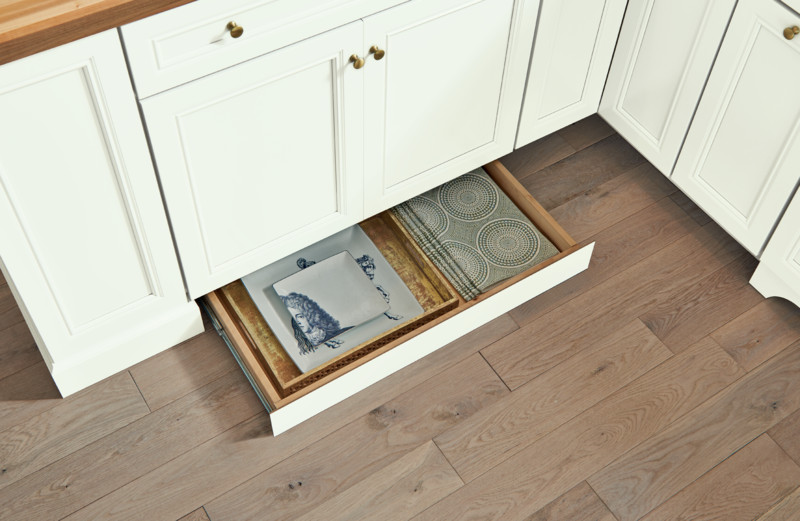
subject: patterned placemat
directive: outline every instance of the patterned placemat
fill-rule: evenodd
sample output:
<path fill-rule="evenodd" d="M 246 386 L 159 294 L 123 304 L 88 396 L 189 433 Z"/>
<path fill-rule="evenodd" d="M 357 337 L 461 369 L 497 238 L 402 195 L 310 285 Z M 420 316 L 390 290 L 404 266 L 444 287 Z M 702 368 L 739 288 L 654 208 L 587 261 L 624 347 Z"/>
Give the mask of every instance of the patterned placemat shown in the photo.
<path fill-rule="evenodd" d="M 479 168 L 397 206 L 392 210 L 425 252 L 450 281 L 465 300 L 470 300 L 497 283 L 511 277 L 559 253 L 557 249 L 514 204 L 483 169 Z"/>

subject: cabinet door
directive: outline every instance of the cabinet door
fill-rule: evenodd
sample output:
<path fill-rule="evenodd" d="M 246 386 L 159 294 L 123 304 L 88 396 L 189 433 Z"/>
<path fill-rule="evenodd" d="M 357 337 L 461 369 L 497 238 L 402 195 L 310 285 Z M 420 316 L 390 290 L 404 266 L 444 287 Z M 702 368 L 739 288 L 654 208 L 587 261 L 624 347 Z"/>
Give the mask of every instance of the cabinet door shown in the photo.
<path fill-rule="evenodd" d="M 736 0 L 629 0 L 618 42 L 598 113 L 644 156 L 665 175 L 670 175 L 734 7 Z"/>
<path fill-rule="evenodd" d="M 761 257 L 761 261 L 749 282 L 765 297 L 778 296 L 792 301 L 795 305 L 800 306 L 800 191 L 793 199 L 769 241 Z"/>
<path fill-rule="evenodd" d="M 0 255 L 5 272 L 58 387 L 65 396 L 202 331 L 198 307 L 187 299 L 117 32 L 112 30 L 0 67 Z"/>
<path fill-rule="evenodd" d="M 673 174 L 673 181 L 715 220 L 754 255 L 758 256 L 800 177 L 800 94 L 800 37 L 788 41 L 783 34 L 785 27 L 800 25 L 800 16 L 772 0 L 740 0 Z"/>
<path fill-rule="evenodd" d="M 518 148 L 568 125 L 593 114 L 597 111 L 625 9 L 627 0 L 543 0 L 540 13 L 516 144 Z"/>
<path fill-rule="evenodd" d="M 538 2 L 505 0 L 443 0 L 435 2 L 411 2 L 365 18 L 365 47 L 377 46 L 387 54 L 379 61 L 371 54 L 366 62 L 365 165 L 365 206 L 367 214 L 376 213 L 510 152 L 513 146 Z"/>
<path fill-rule="evenodd" d="M 190 296 L 195 298 L 359 221 L 362 217 L 362 108 L 363 70 L 356 70 L 347 59 L 362 48 L 362 23 L 356 22 L 141 101 Z"/>

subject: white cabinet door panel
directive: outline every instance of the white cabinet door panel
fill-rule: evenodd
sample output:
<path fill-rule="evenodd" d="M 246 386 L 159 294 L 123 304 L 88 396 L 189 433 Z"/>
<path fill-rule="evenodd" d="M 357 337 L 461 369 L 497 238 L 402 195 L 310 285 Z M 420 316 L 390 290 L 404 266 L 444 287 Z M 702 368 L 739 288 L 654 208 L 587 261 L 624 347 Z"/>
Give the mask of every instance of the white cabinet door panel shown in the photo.
<path fill-rule="evenodd" d="M 516 146 L 518 148 L 568 125 L 593 114 L 597 111 L 625 9 L 627 0 L 543 0 L 533 51 Z"/>
<path fill-rule="evenodd" d="M 792 301 L 795 305 L 800 306 L 800 191 L 794 197 L 769 241 L 761 257 L 760 262 L 751 279 L 750 283 L 765 297 L 781 297 Z"/>
<path fill-rule="evenodd" d="M 673 175 L 674 182 L 753 254 L 758 256 L 800 177 L 800 98 L 797 87 L 800 83 L 800 40 L 785 40 L 782 32 L 785 27 L 800 24 L 800 17 L 772 0 L 742 0 L 737 8 Z"/>
<path fill-rule="evenodd" d="M 598 113 L 655 166 L 668 177 L 671 173 L 729 20 L 737 0 L 629 0 L 618 43 Z"/>
<path fill-rule="evenodd" d="M 538 2 L 515 2 L 511 0 L 448 0 L 439 2 L 410 2 L 365 19 L 365 46 L 377 45 L 386 51 L 386 57 L 379 61 L 370 56 L 365 67 L 366 77 L 365 205 L 367 214 L 377 213 L 511 151 L 514 139 L 525 74 L 525 70 Z"/>
<path fill-rule="evenodd" d="M 352 67 L 346 60 L 362 46 L 360 21 L 150 98 L 142 103 L 190 294 L 195 298 L 362 219 L 361 141 L 363 72 Z"/>
<path fill-rule="evenodd" d="M 198 308 L 187 301 L 161 200 L 116 31 L 109 31 L 3 66 L 0 70 L 0 211 L 0 256 L 28 321 L 63 395 L 142 359 L 172 344 L 129 346 L 124 344 L 137 340 L 136 333 L 124 332 L 151 329 L 175 316 L 185 314 L 186 324 L 196 321 L 194 333 L 201 331 Z M 85 380 L 69 372 L 81 361 L 90 360 L 121 344 L 127 351 L 103 367 L 83 367 Z"/>

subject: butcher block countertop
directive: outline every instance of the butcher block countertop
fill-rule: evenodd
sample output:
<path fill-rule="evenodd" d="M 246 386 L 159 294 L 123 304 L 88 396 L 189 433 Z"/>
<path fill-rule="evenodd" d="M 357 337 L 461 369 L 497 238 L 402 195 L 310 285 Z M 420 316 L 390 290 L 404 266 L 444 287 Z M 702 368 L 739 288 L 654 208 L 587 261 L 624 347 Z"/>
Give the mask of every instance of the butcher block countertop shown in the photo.
<path fill-rule="evenodd" d="M 194 0 L 0 0 L 0 64 L 6 63 L 45 50 L 179 6 Z"/>

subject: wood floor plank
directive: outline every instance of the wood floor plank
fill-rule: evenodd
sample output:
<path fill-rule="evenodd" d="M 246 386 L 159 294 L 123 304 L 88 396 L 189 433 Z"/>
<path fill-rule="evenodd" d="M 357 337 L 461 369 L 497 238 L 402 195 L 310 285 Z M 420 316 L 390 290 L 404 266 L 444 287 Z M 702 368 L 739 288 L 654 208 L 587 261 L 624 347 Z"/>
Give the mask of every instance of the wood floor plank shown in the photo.
<path fill-rule="evenodd" d="M 0 460 L 2 467 L 0 474 L 0 489 L 54 462 L 147 414 L 149 410 L 129 374 L 123 371 L 95 385 L 87 392 L 65 399 L 56 406 L 0 433 Z"/>
<path fill-rule="evenodd" d="M 379 412 L 371 413 L 377 406 L 447 370 L 478 351 L 482 347 L 516 329 L 516 325 L 510 317 L 503 315 L 490 323 L 332 407 L 278 437 L 271 435 L 267 413 L 259 414 L 180 456 L 133 482 L 121 488 L 66 518 L 71 520 L 112 518 L 137 520 L 154 516 L 176 518 L 201 504 L 210 509 L 209 501 L 240 485 L 287 458 L 353 421 L 358 420 L 376 425 L 385 420 Z M 438 421 L 458 422 L 459 411 L 442 411 Z M 214 521 L 215 515 L 209 509 L 210 516 Z"/>
<path fill-rule="evenodd" d="M 758 518 L 758 521 L 800 521 L 800 488 L 792 493 L 762 516 Z"/>
<path fill-rule="evenodd" d="M 721 269 L 690 286 L 663 299 L 639 318 L 674 352 L 679 352 L 765 300 L 748 282 L 758 262 L 748 252 L 742 251 L 738 258 Z"/>
<path fill-rule="evenodd" d="M 369 521 L 377 519 L 384 521 L 403 521 L 416 514 L 458 488 L 463 484 L 458 475 L 432 441 L 428 442 L 340 493 L 297 519 L 299 521 L 318 521 L 322 519 L 329 521 Z"/>
<path fill-rule="evenodd" d="M 584 481 L 531 516 L 525 521 L 616 521 L 613 515 L 602 502 L 588 484 Z"/>
<path fill-rule="evenodd" d="M 795 305 L 784 299 L 765 299 L 754 307 L 713 332 L 711 336 L 745 369 L 749 371 L 800 339 L 800 313 Z"/>
<path fill-rule="evenodd" d="M 564 159 L 533 174 L 521 177 L 520 180 L 523 185 L 548 211 L 561 205 L 587 191 L 645 162 L 642 156 L 618 135 L 614 134 Z"/>
<path fill-rule="evenodd" d="M 712 219 L 704 212 L 686 195 L 682 191 L 677 191 L 670 195 L 670 197 L 678 206 L 701 226 L 712 222 Z"/>
<path fill-rule="evenodd" d="M 521 148 L 501 158 L 500 161 L 519 179 L 529 176 L 575 153 L 575 149 L 571 146 L 559 135 L 554 133 L 544 137 Z"/>
<path fill-rule="evenodd" d="M 249 481 L 207 504 L 207 509 L 212 518 L 223 518 L 231 520 L 247 520 L 256 518 L 262 509 L 267 508 L 274 520 L 292 520 L 318 506 L 354 484 L 367 479 L 381 468 L 393 463 L 448 428 L 468 420 L 471 416 L 508 395 L 507 389 L 478 353 L 434 378 L 392 400 Z M 287 483 L 297 485 L 287 490 Z"/>
<path fill-rule="evenodd" d="M 0 432 L 17 425 L 62 403 L 60 394 L 43 360 L 38 362 L 1 380 L 0 381 Z"/>
<path fill-rule="evenodd" d="M 697 521 L 723 520 L 728 521 L 750 521 L 758 517 L 800 485 L 800 468 L 765 434 L 760 436 L 645 516 L 641 521 L 667 521 L 679 519 Z"/>
<path fill-rule="evenodd" d="M 255 415 L 264 415 L 262 406 L 253 393 L 244 375 L 239 371 L 232 371 L 221 378 L 124 427 L 5 488 L 0 490 L 0 518 L 5 520 L 48 519 L 60 519 L 160 466 L 170 460 Z M 184 509 L 182 513 L 199 506 L 195 504 Z"/>
<path fill-rule="evenodd" d="M 501 340 L 482 350 L 482 354 L 512 390 L 585 348 L 594 338 L 607 335 L 656 306 L 670 295 L 694 284 L 720 269 L 739 256 L 742 250 L 729 236 L 719 233 L 716 226 L 707 225 L 695 233 L 685 236 L 662 250 L 581 294 Z"/>
<path fill-rule="evenodd" d="M 791 457 L 800 465 L 800 410 L 797 410 L 769 430 L 769 434 L 774 441 Z"/>
<path fill-rule="evenodd" d="M 733 386 L 708 401 L 612 464 L 592 476 L 587 480 L 620 521 L 630 521 L 638 519 L 694 481 L 752 440 L 775 425 L 800 407 L 800 349 L 788 349 L 784 353 L 749 373 Z"/>
<path fill-rule="evenodd" d="M 614 134 L 615 130 L 596 114 L 583 119 L 557 131 L 557 134 L 563 138 L 577 151 L 581 150 L 601 140 Z"/>
<path fill-rule="evenodd" d="M 537 511 L 584 480 L 587 475 L 591 475 L 696 407 L 740 377 L 744 373 L 727 354 L 713 342 L 703 341 L 690 349 L 665 361 L 657 367 L 545 436 L 510 459 L 504 461 L 414 518 L 420 520 L 440 521 L 445 519 L 518 521 Z"/>
<path fill-rule="evenodd" d="M 196 510 L 180 518 L 178 521 L 211 521 L 207 514 L 204 508 L 201 507 Z"/>
<path fill-rule="evenodd" d="M 599 185 L 568 201 L 550 212 L 557 222 L 565 228 L 576 241 L 583 241 L 607 228 L 648 207 L 673 193 L 676 189 L 668 180 L 649 163 L 644 163 Z"/>
<path fill-rule="evenodd" d="M 662 200 L 600 232 L 584 242 L 596 241 L 589 268 L 585 271 L 512 310 L 510 314 L 518 324 L 525 325 L 553 309 L 662 249 L 688 234 L 699 230 L 699 226 L 667 198 Z"/>
<path fill-rule="evenodd" d="M 211 330 L 145 360 L 131 367 L 130 371 L 151 410 L 155 410 L 201 387 L 211 381 L 238 367 L 227 346 L 215 330 Z"/>
<path fill-rule="evenodd" d="M 8 285 L 2 285 L 0 288 L 0 331 L 7 328 L 25 321 L 19 309 Z"/>
<path fill-rule="evenodd" d="M 634 320 L 616 332 L 598 340 L 587 350 L 563 362 L 524 385 L 492 406 L 477 413 L 467 420 L 437 436 L 434 440 L 465 482 L 471 481 L 504 460 L 511 458 L 524 448 L 670 357 L 671 353 L 639 320 Z"/>
<path fill-rule="evenodd" d="M 0 389 L 4 386 L 2 379 L 37 363 L 44 361 L 25 322 L 19 322 L 0 331 Z M 3 420 L 0 417 L 0 429 L 2 429 Z"/>

